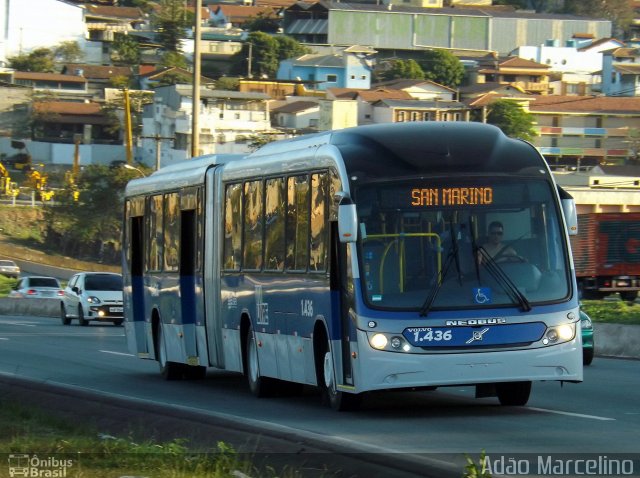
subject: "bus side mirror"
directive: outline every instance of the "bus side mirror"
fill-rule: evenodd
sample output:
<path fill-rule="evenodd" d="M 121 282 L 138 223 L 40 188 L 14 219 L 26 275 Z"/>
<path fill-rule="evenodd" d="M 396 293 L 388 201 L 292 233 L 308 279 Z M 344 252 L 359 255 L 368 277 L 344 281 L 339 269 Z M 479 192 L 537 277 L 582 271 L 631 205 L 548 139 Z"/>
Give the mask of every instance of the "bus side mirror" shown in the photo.
<path fill-rule="evenodd" d="M 339 240 L 344 243 L 355 242 L 357 238 L 358 223 L 356 207 L 349 196 L 344 196 L 340 201 L 338 208 L 338 228 Z"/>
<path fill-rule="evenodd" d="M 578 224 L 577 211 L 575 201 L 573 197 L 562 188 L 558 186 L 558 192 L 561 200 L 561 204 L 563 211 L 566 223 L 568 233 L 571 237 L 578 234 Z"/>
<path fill-rule="evenodd" d="M 578 235 L 578 227 L 577 212 L 575 202 L 572 197 L 572 199 L 562 199 L 562 206 L 567 226 L 569 236 Z"/>

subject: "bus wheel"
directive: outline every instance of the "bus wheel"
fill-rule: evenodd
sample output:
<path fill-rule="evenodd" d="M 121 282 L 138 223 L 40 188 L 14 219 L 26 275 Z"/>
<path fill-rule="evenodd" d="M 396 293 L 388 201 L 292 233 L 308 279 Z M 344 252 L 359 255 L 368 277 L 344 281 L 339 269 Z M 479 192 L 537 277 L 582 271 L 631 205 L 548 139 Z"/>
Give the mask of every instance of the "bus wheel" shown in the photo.
<path fill-rule="evenodd" d="M 496 391 L 500 404 L 506 406 L 524 406 L 528 401 L 530 395 L 532 383 L 531 381 L 525 381 L 521 382 L 514 382 L 496 383 Z"/>
<path fill-rule="evenodd" d="M 186 365 L 183 370 L 185 378 L 189 380 L 203 380 L 206 376 L 207 368 L 204 366 L 192 366 Z"/>
<path fill-rule="evenodd" d="M 157 342 L 157 350 L 158 352 L 157 357 L 159 364 L 161 376 L 166 380 L 178 380 L 182 378 L 182 365 L 178 363 L 169 361 L 167 359 L 166 345 L 164 339 L 163 327 L 161 325 L 159 328 Z"/>
<path fill-rule="evenodd" d="M 361 402 L 362 396 L 359 394 L 352 394 L 343 392 L 337 390 L 334 369 L 333 358 L 328 341 L 324 352 L 323 369 L 323 400 L 330 405 L 331 408 L 338 411 L 345 411 L 354 410 L 358 408 Z"/>
<path fill-rule="evenodd" d="M 246 346 L 246 373 L 250 390 L 253 395 L 257 397 L 266 397 L 272 394 L 273 390 L 273 380 L 261 376 L 260 374 L 257 343 L 253 329 L 250 324 L 247 331 Z"/>

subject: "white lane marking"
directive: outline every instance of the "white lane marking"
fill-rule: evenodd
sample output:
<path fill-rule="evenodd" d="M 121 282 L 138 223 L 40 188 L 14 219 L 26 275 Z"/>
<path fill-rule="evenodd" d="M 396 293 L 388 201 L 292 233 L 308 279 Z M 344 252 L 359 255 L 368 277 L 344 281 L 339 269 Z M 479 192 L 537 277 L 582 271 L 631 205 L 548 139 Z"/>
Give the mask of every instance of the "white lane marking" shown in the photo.
<path fill-rule="evenodd" d="M 4 325 L 12 325 L 30 327 L 35 327 L 38 325 L 34 323 L 17 322 L 9 321 L 2 321 L 4 322 L 0 322 L 1 323 Z"/>
<path fill-rule="evenodd" d="M 617 419 L 613 418 L 603 417 L 591 415 L 582 414 L 570 412 L 561 411 L 548 409 L 532 407 L 527 407 L 527 409 L 541 412 L 546 413 L 550 413 L 563 415 L 576 417 L 583 418 L 598 420 L 603 421 L 614 421 Z"/>
<path fill-rule="evenodd" d="M 99 352 L 116 355 L 127 356 L 131 356 L 131 357 L 135 356 L 133 354 L 120 352 L 105 350 L 99 350 Z"/>
<path fill-rule="evenodd" d="M 9 338 L 4 337 L 0 337 L 0 340 L 9 340 Z"/>

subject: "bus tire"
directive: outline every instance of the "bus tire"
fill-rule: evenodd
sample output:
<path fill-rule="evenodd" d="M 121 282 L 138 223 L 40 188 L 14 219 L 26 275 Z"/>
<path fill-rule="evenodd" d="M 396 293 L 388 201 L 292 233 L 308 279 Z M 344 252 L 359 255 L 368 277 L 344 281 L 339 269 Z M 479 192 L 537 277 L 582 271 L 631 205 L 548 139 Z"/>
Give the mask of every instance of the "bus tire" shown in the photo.
<path fill-rule="evenodd" d="M 583 364 L 584 366 L 588 366 L 592 363 L 594 356 L 594 350 L 593 348 L 589 348 L 587 349 L 583 349 Z"/>
<path fill-rule="evenodd" d="M 252 325 L 249 325 L 246 336 L 246 345 L 245 349 L 246 353 L 245 361 L 246 365 L 246 372 L 249 388 L 252 394 L 259 398 L 270 396 L 273 392 L 274 385 L 273 380 L 260 375 L 260 371 L 258 353 L 258 346 Z"/>
<path fill-rule="evenodd" d="M 187 380 L 201 380 L 205 378 L 207 369 L 205 366 L 192 366 L 186 365 L 183 370 L 184 376 Z"/>
<path fill-rule="evenodd" d="M 178 380 L 182 378 L 182 364 L 172 362 L 167 360 L 167 352 L 164 337 L 163 328 L 161 324 L 158 328 L 157 349 L 157 357 L 161 376 L 166 380 Z"/>
<path fill-rule="evenodd" d="M 496 391 L 500 404 L 504 406 L 524 406 L 528 402 L 531 390 L 532 382 L 530 381 L 524 381 L 520 382 L 514 382 L 496 383 Z"/>
<path fill-rule="evenodd" d="M 328 339 L 327 339 L 322 359 L 322 391 L 323 401 L 336 411 L 349 411 L 358 409 L 363 397 L 359 394 L 353 394 L 344 392 L 337 390 L 334 369 L 333 358 Z"/>

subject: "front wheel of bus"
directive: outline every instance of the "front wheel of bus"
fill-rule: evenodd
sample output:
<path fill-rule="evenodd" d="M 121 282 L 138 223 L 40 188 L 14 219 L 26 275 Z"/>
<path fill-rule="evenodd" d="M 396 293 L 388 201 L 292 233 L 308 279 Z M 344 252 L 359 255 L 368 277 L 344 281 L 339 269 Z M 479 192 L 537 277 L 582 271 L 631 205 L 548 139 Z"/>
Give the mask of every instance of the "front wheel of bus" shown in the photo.
<path fill-rule="evenodd" d="M 271 379 L 261 376 L 260 372 L 258 354 L 258 344 L 252 326 L 249 326 L 247 333 L 245 363 L 246 361 L 246 373 L 250 390 L 253 395 L 257 397 L 265 397 L 271 394 L 273 385 Z"/>
<path fill-rule="evenodd" d="M 182 378 L 182 368 L 181 364 L 167 360 L 167 352 L 164 337 L 163 327 L 161 325 L 158 330 L 157 345 L 157 357 L 160 369 L 161 376 L 166 380 L 177 380 Z"/>
<path fill-rule="evenodd" d="M 496 391 L 500 404 L 506 406 L 524 406 L 528 401 L 530 395 L 532 383 L 531 381 L 525 381 L 523 382 L 508 382 L 496 384 Z"/>
<path fill-rule="evenodd" d="M 337 389 L 334 371 L 333 358 L 328 342 L 326 348 L 324 355 L 323 366 L 323 399 L 330 405 L 332 409 L 339 411 L 347 411 L 357 409 L 360 404 L 362 396 L 359 394 L 353 394 L 340 391 Z"/>

